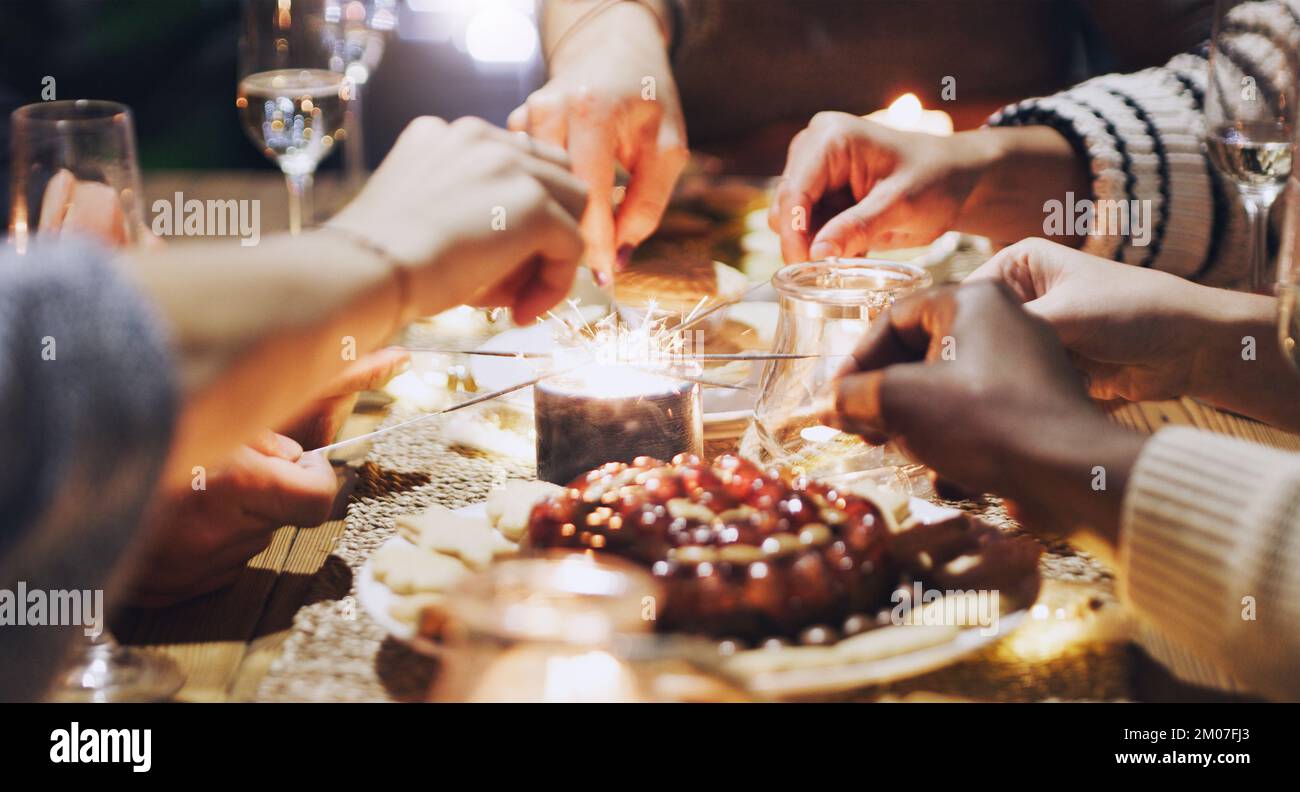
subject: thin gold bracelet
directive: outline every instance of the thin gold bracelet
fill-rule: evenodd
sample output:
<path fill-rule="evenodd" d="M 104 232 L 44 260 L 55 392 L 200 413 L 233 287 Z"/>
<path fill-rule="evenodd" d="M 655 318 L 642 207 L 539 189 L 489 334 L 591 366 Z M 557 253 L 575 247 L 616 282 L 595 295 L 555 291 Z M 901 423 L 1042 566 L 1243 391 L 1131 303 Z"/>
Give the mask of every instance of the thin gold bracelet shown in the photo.
<path fill-rule="evenodd" d="M 398 311 L 393 332 L 395 333 L 413 320 L 416 312 L 413 303 L 412 275 L 408 264 L 395 256 L 382 245 L 362 233 L 326 223 L 318 229 L 331 232 L 358 248 L 375 256 L 386 264 L 395 281 L 398 291 Z"/>

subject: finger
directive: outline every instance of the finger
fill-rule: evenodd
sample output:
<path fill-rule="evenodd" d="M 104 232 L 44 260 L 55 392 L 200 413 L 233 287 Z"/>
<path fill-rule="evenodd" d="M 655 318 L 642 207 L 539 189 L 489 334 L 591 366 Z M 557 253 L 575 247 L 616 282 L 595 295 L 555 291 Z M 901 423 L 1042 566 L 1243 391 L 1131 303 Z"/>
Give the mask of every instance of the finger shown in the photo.
<path fill-rule="evenodd" d="M 302 446 L 291 438 L 268 429 L 261 431 L 247 443 L 249 447 L 261 454 L 280 458 L 292 462 L 296 461 L 301 457 L 303 450 Z"/>
<path fill-rule="evenodd" d="M 525 102 L 517 107 L 508 115 L 506 125 L 507 129 L 513 132 L 528 134 L 529 114 L 526 99 Z"/>
<path fill-rule="evenodd" d="M 924 364 L 913 363 L 855 374 L 837 380 L 835 386 L 835 407 L 839 427 L 844 431 L 858 434 L 872 444 L 881 444 L 905 431 L 905 405 L 919 398 L 924 398 L 925 382 L 928 373 Z"/>
<path fill-rule="evenodd" d="M 327 398 L 351 394 L 363 390 L 372 390 L 380 387 L 394 376 L 409 367 L 411 359 L 410 353 L 398 347 L 387 347 L 366 354 L 357 360 L 352 362 L 339 374 L 334 377 L 318 398 Z"/>
<path fill-rule="evenodd" d="M 649 130 L 631 170 L 625 198 L 616 215 L 616 245 L 618 249 L 637 246 L 653 233 L 660 221 L 669 201 L 674 185 L 689 159 L 689 154 L 676 132 L 665 124 L 662 128 Z"/>
<path fill-rule="evenodd" d="M 517 296 L 512 312 L 517 324 L 523 325 L 531 322 L 560 301 L 569 293 L 576 270 L 576 260 L 563 261 L 543 259 L 536 266 L 529 281 Z"/>
<path fill-rule="evenodd" d="M 788 152 L 786 166 L 776 192 L 775 214 L 769 217 L 769 225 L 781 238 L 782 256 L 786 263 L 809 260 L 809 243 L 812 233 L 811 220 L 812 208 L 820 199 L 833 179 L 831 156 L 833 142 L 812 134 L 809 130 L 804 130 L 793 138 Z"/>
<path fill-rule="evenodd" d="M 329 463 L 322 454 L 308 453 L 295 462 L 249 452 L 241 457 L 237 469 L 232 471 L 228 488 L 232 497 L 240 497 L 245 513 L 282 525 L 315 526 L 327 518 L 338 488 L 338 482 Z"/>
<path fill-rule="evenodd" d="M 63 225 L 64 218 L 70 207 L 76 180 L 72 173 L 65 169 L 57 172 L 48 182 L 42 197 L 39 222 L 37 232 L 43 234 L 51 234 L 59 232 Z"/>
<path fill-rule="evenodd" d="M 502 132 L 506 140 L 522 151 L 533 157 L 556 166 L 568 172 L 570 168 L 570 162 L 567 152 L 561 147 L 537 137 L 532 136 L 525 132 Z"/>
<path fill-rule="evenodd" d="M 1031 267 L 1026 258 L 1015 254 L 1010 247 L 999 252 L 966 277 L 963 282 L 974 282 L 989 280 L 1005 283 L 1022 303 L 1027 303 L 1042 295 L 1036 287 Z"/>
<path fill-rule="evenodd" d="M 126 218 L 116 191 L 108 185 L 100 182 L 78 181 L 74 186 L 70 204 L 64 217 L 62 231 L 92 236 L 102 242 L 117 247 L 125 246 L 127 239 Z"/>
<path fill-rule="evenodd" d="M 582 217 L 588 204 L 589 196 L 588 184 L 572 172 L 556 164 L 529 157 L 521 161 L 523 168 L 539 182 L 547 191 L 575 220 Z"/>
<path fill-rule="evenodd" d="M 536 92 L 529 97 L 526 103 L 526 125 L 522 127 L 522 131 L 526 131 L 534 138 L 561 149 L 568 149 L 569 122 L 565 99 L 561 96 L 543 90 Z"/>
<path fill-rule="evenodd" d="M 574 173 L 586 182 L 589 191 L 587 203 L 581 222 L 582 232 L 587 244 L 587 262 L 597 277 L 607 279 L 613 271 L 615 262 L 614 229 L 612 194 L 615 178 L 615 137 L 611 119 L 605 111 L 596 108 L 591 101 L 577 100 L 569 133 L 569 150 L 574 166 Z"/>
<path fill-rule="evenodd" d="M 780 188 L 785 184 L 792 162 L 803 143 L 808 137 L 809 131 L 805 128 L 794 135 L 789 144 L 787 150 L 786 164 L 783 170 L 782 176 L 774 189 L 770 203 L 767 221 L 770 229 L 779 235 L 782 229 L 781 225 L 785 220 L 785 216 L 781 210 L 779 198 L 780 194 Z"/>
<path fill-rule="evenodd" d="M 870 371 L 901 363 L 915 362 L 924 359 L 929 348 L 932 327 L 936 325 L 941 316 L 950 314 L 953 289 L 945 288 L 915 294 L 898 301 L 873 321 L 841 371 L 845 374 L 857 371 Z"/>
<path fill-rule="evenodd" d="M 830 219 L 813 237 L 809 250 L 810 258 L 817 259 L 832 256 L 850 256 L 864 254 L 876 246 L 877 241 L 897 223 L 901 199 L 904 192 L 902 180 L 898 177 L 891 177 L 874 186 L 856 205 Z"/>

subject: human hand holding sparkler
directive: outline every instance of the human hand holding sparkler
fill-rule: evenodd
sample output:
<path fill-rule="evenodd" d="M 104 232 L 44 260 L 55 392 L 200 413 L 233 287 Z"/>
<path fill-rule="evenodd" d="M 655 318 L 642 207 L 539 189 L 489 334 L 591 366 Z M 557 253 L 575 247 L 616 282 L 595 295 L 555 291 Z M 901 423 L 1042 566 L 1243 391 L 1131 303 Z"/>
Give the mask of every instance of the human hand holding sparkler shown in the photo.
<path fill-rule="evenodd" d="M 565 151 L 523 135 L 509 133 L 476 118 L 462 118 L 450 123 L 427 116 L 410 123 L 360 196 L 326 225 L 372 242 L 412 274 L 410 302 L 419 313 L 431 314 L 460 303 L 511 307 L 517 323 L 528 323 L 567 294 L 583 247 L 577 224 L 587 202 L 586 185 L 569 171 Z"/>

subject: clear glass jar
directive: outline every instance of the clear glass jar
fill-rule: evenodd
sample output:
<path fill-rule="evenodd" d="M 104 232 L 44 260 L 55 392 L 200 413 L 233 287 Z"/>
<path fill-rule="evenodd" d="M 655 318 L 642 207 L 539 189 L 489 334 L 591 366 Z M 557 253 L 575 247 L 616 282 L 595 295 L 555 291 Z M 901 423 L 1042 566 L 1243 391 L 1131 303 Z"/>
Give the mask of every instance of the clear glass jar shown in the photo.
<path fill-rule="evenodd" d="M 614 557 L 563 553 L 498 562 L 459 585 L 446 604 L 452 622 L 444 635 L 447 650 L 432 691 L 434 700 L 480 702 L 613 702 L 653 700 L 653 685 L 632 660 L 630 648 L 654 640 L 652 634 L 659 586 L 645 570 Z"/>
<path fill-rule="evenodd" d="M 773 352 L 813 356 L 806 358 L 768 361 L 762 373 L 754 417 L 741 440 L 741 454 L 763 465 L 782 465 L 816 478 L 862 472 L 882 485 L 907 487 L 906 476 L 901 476 L 898 466 L 907 462 L 899 455 L 822 424 L 819 417 L 834 404 L 830 384 L 872 322 L 898 298 L 931 285 L 931 276 L 920 267 L 902 262 L 857 258 L 833 258 L 820 261 L 786 265 L 772 279 L 779 297 L 780 311 Z"/>

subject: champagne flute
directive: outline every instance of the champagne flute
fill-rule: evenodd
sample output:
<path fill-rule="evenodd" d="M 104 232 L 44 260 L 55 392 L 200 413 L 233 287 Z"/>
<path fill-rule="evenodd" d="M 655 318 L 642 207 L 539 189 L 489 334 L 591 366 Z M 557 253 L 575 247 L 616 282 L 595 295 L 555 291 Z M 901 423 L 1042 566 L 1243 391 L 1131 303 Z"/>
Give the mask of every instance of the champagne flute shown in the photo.
<path fill-rule="evenodd" d="M 1262 55 L 1251 39 L 1259 40 L 1259 15 L 1273 13 L 1262 0 L 1216 0 L 1214 26 L 1210 44 L 1208 82 L 1205 110 L 1206 138 L 1210 156 L 1220 172 L 1235 183 L 1245 206 L 1251 229 L 1250 290 L 1261 293 L 1271 291 L 1268 267 L 1267 234 L 1269 210 L 1285 184 L 1292 170 L 1296 75 L 1293 58 L 1277 60 Z"/>
<path fill-rule="evenodd" d="M 352 84 L 346 110 L 343 161 L 348 187 L 357 192 L 364 183 L 366 172 L 362 106 L 363 88 L 382 58 L 387 38 L 396 28 L 398 16 L 395 0 L 323 0 L 324 44 L 329 53 L 329 66 L 332 71 L 341 72 Z"/>
<path fill-rule="evenodd" d="M 70 100 L 35 103 L 18 108 L 11 114 L 11 184 L 9 228 L 10 239 L 18 253 L 26 253 L 32 234 L 55 235 L 65 232 L 91 236 L 113 246 L 133 246 L 144 236 L 140 178 L 131 111 L 124 105 L 109 101 Z"/>
<path fill-rule="evenodd" d="M 138 245 L 148 232 L 143 228 L 140 177 L 131 110 L 124 105 L 108 101 L 74 100 L 37 103 L 18 108 L 11 116 L 11 207 L 9 225 L 11 240 L 20 254 L 27 252 L 32 234 L 52 237 L 67 233 L 94 236 L 104 243 L 119 247 Z M 150 701 L 170 698 L 185 680 L 177 665 L 167 657 L 121 646 L 105 631 L 76 643 L 70 664 L 56 682 L 50 697 L 62 701 Z"/>
<path fill-rule="evenodd" d="M 240 41 L 239 80 L 236 103 L 246 132 L 267 157 L 278 164 L 284 174 L 288 190 L 290 232 L 296 234 L 313 221 L 312 188 L 315 170 L 340 138 L 352 85 L 345 75 L 330 69 L 330 55 L 325 46 L 323 0 L 245 0 Z"/>

